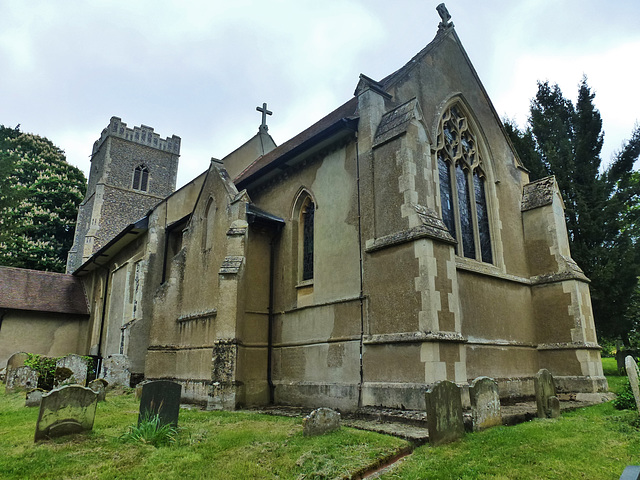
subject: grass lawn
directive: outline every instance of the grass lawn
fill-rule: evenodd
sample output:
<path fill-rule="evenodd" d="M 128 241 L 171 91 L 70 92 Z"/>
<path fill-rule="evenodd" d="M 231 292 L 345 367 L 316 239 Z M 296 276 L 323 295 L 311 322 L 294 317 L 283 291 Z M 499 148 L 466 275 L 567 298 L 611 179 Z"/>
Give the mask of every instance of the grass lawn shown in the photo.
<path fill-rule="evenodd" d="M 608 403 L 564 413 L 557 419 L 535 420 L 511 427 L 500 427 L 468 435 L 462 440 L 453 444 L 437 447 L 421 446 L 380 479 L 495 479 L 499 480 L 538 479 L 618 479 L 626 465 L 640 465 L 640 425 L 637 412 L 629 410 L 617 411 Z M 626 383 L 626 376 L 618 376 L 615 359 L 604 358 L 603 366 L 611 391 L 616 392 Z"/>
<path fill-rule="evenodd" d="M 36 444 L 32 442 L 39 409 L 24 407 L 24 394 L 6 394 L 0 386 L 0 479 L 181 479 L 253 479 L 266 478 L 299 479 L 347 477 L 406 446 L 406 442 L 393 437 L 348 428 L 320 437 L 307 438 L 302 436 L 301 419 L 277 417 L 244 412 L 207 412 L 196 410 L 180 410 L 178 441 L 171 445 L 157 448 L 147 444 L 123 443 L 119 438 L 137 419 L 139 405 L 132 394 L 107 397 L 107 402 L 99 403 L 93 432 L 85 435 L 74 435 Z"/>
<path fill-rule="evenodd" d="M 37 479 L 122 479 L 241 479 L 274 478 L 285 479 L 348 478 L 382 458 L 390 456 L 406 446 L 406 442 L 392 437 L 345 428 L 324 437 L 303 438 L 300 419 L 269 416 L 246 412 L 205 412 L 197 410 L 181 410 L 180 415 L 180 430 L 176 444 L 158 448 L 142 443 L 124 443 L 119 437 L 137 420 L 138 404 L 131 394 L 108 397 L 108 402 L 99 404 L 93 432 L 34 444 L 33 439 L 38 409 L 24 407 L 24 394 L 6 395 L 0 387 L 0 479 Z M 484 432 L 468 434 L 460 442 L 435 448 L 423 445 L 380 477 L 386 479 L 617 479 L 627 465 L 640 464 L 640 425 L 637 412 L 630 410 L 618 411 L 609 403 L 565 413 L 558 419 L 537 420 L 510 427 L 497 427 Z M 623 385 L 625 377 L 608 376 L 611 391 L 616 391 Z M 615 373 L 615 359 L 602 359 L 606 374 Z"/>

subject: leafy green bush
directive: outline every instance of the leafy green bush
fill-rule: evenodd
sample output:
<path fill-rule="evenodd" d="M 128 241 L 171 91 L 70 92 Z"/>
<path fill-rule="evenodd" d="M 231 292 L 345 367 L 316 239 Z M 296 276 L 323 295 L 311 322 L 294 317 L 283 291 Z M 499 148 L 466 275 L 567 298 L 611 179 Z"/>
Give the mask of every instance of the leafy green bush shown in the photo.
<path fill-rule="evenodd" d="M 635 398 L 628 379 L 626 379 L 620 392 L 618 392 L 617 397 L 613 402 L 614 407 L 619 410 L 630 409 L 635 409 L 636 407 Z"/>
<path fill-rule="evenodd" d="M 178 430 L 170 424 L 161 424 L 159 414 L 147 416 L 140 421 L 138 425 L 132 425 L 128 427 L 128 431 L 119 438 L 126 443 L 136 443 L 138 442 L 152 445 L 157 447 L 176 442 Z"/>
<path fill-rule="evenodd" d="M 56 365 L 58 358 L 52 357 L 47 357 L 42 355 L 27 353 L 28 358 L 25 362 L 25 365 L 30 367 L 39 373 L 38 383 L 38 387 L 46 390 L 50 390 L 53 388 Z"/>

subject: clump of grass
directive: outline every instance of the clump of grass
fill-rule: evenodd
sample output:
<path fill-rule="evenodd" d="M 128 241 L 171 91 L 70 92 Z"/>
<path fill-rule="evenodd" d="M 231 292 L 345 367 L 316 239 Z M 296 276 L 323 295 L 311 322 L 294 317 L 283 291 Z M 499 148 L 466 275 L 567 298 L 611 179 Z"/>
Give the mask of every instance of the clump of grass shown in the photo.
<path fill-rule="evenodd" d="M 619 410 L 632 409 L 636 409 L 635 398 L 628 379 L 626 379 L 622 386 L 621 390 L 618 391 L 617 396 L 612 402 L 614 407 Z"/>
<path fill-rule="evenodd" d="M 147 415 L 140 421 L 138 425 L 132 425 L 128 427 L 128 431 L 119 438 L 126 443 L 138 443 L 149 444 L 157 447 L 175 443 L 177 436 L 179 430 L 170 424 L 161 424 L 159 414 Z"/>

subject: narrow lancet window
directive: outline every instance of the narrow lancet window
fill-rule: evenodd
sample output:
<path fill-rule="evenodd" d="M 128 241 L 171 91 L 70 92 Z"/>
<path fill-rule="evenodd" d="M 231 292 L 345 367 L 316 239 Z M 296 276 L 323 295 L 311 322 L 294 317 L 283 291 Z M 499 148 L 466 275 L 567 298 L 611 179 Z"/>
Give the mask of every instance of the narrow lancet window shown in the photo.
<path fill-rule="evenodd" d="M 302 280 L 311 280 L 314 276 L 314 222 L 315 206 L 311 199 L 309 198 L 302 212 L 303 220 L 303 271 Z"/>

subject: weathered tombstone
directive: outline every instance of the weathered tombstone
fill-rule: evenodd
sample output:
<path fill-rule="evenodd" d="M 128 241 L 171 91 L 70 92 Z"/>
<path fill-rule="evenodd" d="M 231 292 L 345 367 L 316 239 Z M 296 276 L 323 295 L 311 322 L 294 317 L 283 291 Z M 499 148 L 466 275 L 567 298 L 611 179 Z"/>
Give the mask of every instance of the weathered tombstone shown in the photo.
<path fill-rule="evenodd" d="M 182 386 L 174 382 L 163 380 L 147 382 L 142 388 L 142 394 L 140 402 L 138 425 L 142 421 L 150 419 L 157 414 L 161 425 L 170 424 L 177 428 Z"/>
<path fill-rule="evenodd" d="M 454 441 L 460 439 L 464 434 L 464 425 L 463 420 L 461 395 L 459 387 L 454 383 L 445 380 L 436 382 L 433 386 L 426 391 L 425 396 L 426 404 L 427 424 L 429 432 L 429 441 L 431 445 L 437 445 Z"/>
<path fill-rule="evenodd" d="M 632 356 L 627 356 L 625 359 L 625 365 L 629 382 L 633 392 L 637 408 L 640 413 L 640 399 L 639 376 L 638 367 L 635 361 Z"/>
<path fill-rule="evenodd" d="M 6 386 L 5 391 L 8 393 L 23 390 L 31 390 L 37 387 L 39 375 L 37 371 L 27 366 L 18 366 L 20 367 L 10 369 L 6 379 Z"/>
<path fill-rule="evenodd" d="M 143 381 L 137 384 L 135 390 L 135 398 L 138 400 L 140 400 L 142 396 L 142 391 L 145 384 L 149 383 L 151 382 L 147 380 L 143 380 Z"/>
<path fill-rule="evenodd" d="M 2 369 L 0 369 L 0 382 L 3 383 L 5 382 L 6 374 L 6 367 Z"/>
<path fill-rule="evenodd" d="M 80 355 L 70 354 L 61 358 L 56 361 L 56 382 L 58 377 L 58 369 L 67 369 L 72 373 L 69 377 L 61 380 L 61 382 L 78 384 L 83 386 L 86 384 L 88 365 L 88 360 Z M 59 383 L 55 384 L 59 386 Z"/>
<path fill-rule="evenodd" d="M 540 369 L 535 378 L 535 391 L 537 410 L 537 414 L 539 418 L 551 418 L 552 414 L 551 407 L 549 403 L 551 397 L 556 397 L 557 401 L 555 386 L 553 378 L 550 372 L 546 369 Z"/>
<path fill-rule="evenodd" d="M 549 414 L 549 418 L 556 418 L 560 417 L 561 413 L 560 402 L 558 398 L 559 397 L 553 396 L 548 398 L 548 402 Z"/>
<path fill-rule="evenodd" d="M 25 363 L 28 358 L 28 354 L 24 352 L 17 352 L 10 356 L 7 362 L 5 375 L 7 379 L 11 370 L 25 365 Z"/>
<path fill-rule="evenodd" d="M 130 385 L 130 364 L 126 355 L 118 354 L 114 354 L 109 356 L 103 361 L 102 372 L 102 377 L 107 380 L 110 386 L 115 386 L 119 385 L 129 387 Z"/>
<path fill-rule="evenodd" d="M 108 382 L 103 379 L 96 379 L 88 383 L 88 388 L 94 391 L 97 395 L 97 401 L 106 401 L 106 387 L 108 386 Z"/>
<path fill-rule="evenodd" d="M 43 394 L 46 394 L 45 390 L 38 388 L 34 388 L 26 393 L 26 397 L 25 404 L 26 407 L 35 407 L 40 405 Z"/>
<path fill-rule="evenodd" d="M 332 432 L 340 429 L 340 413 L 328 408 L 320 408 L 313 411 L 303 419 L 303 436 L 317 436 Z"/>
<path fill-rule="evenodd" d="M 470 397 L 472 410 L 473 426 L 474 432 L 501 425 L 502 421 L 501 408 L 498 387 L 497 383 L 492 379 L 488 377 L 478 377 L 472 383 L 470 390 Z"/>
<path fill-rule="evenodd" d="M 34 441 L 87 431 L 93 428 L 97 403 L 97 394 L 88 388 L 77 385 L 68 385 L 53 390 L 42 396 Z"/>

